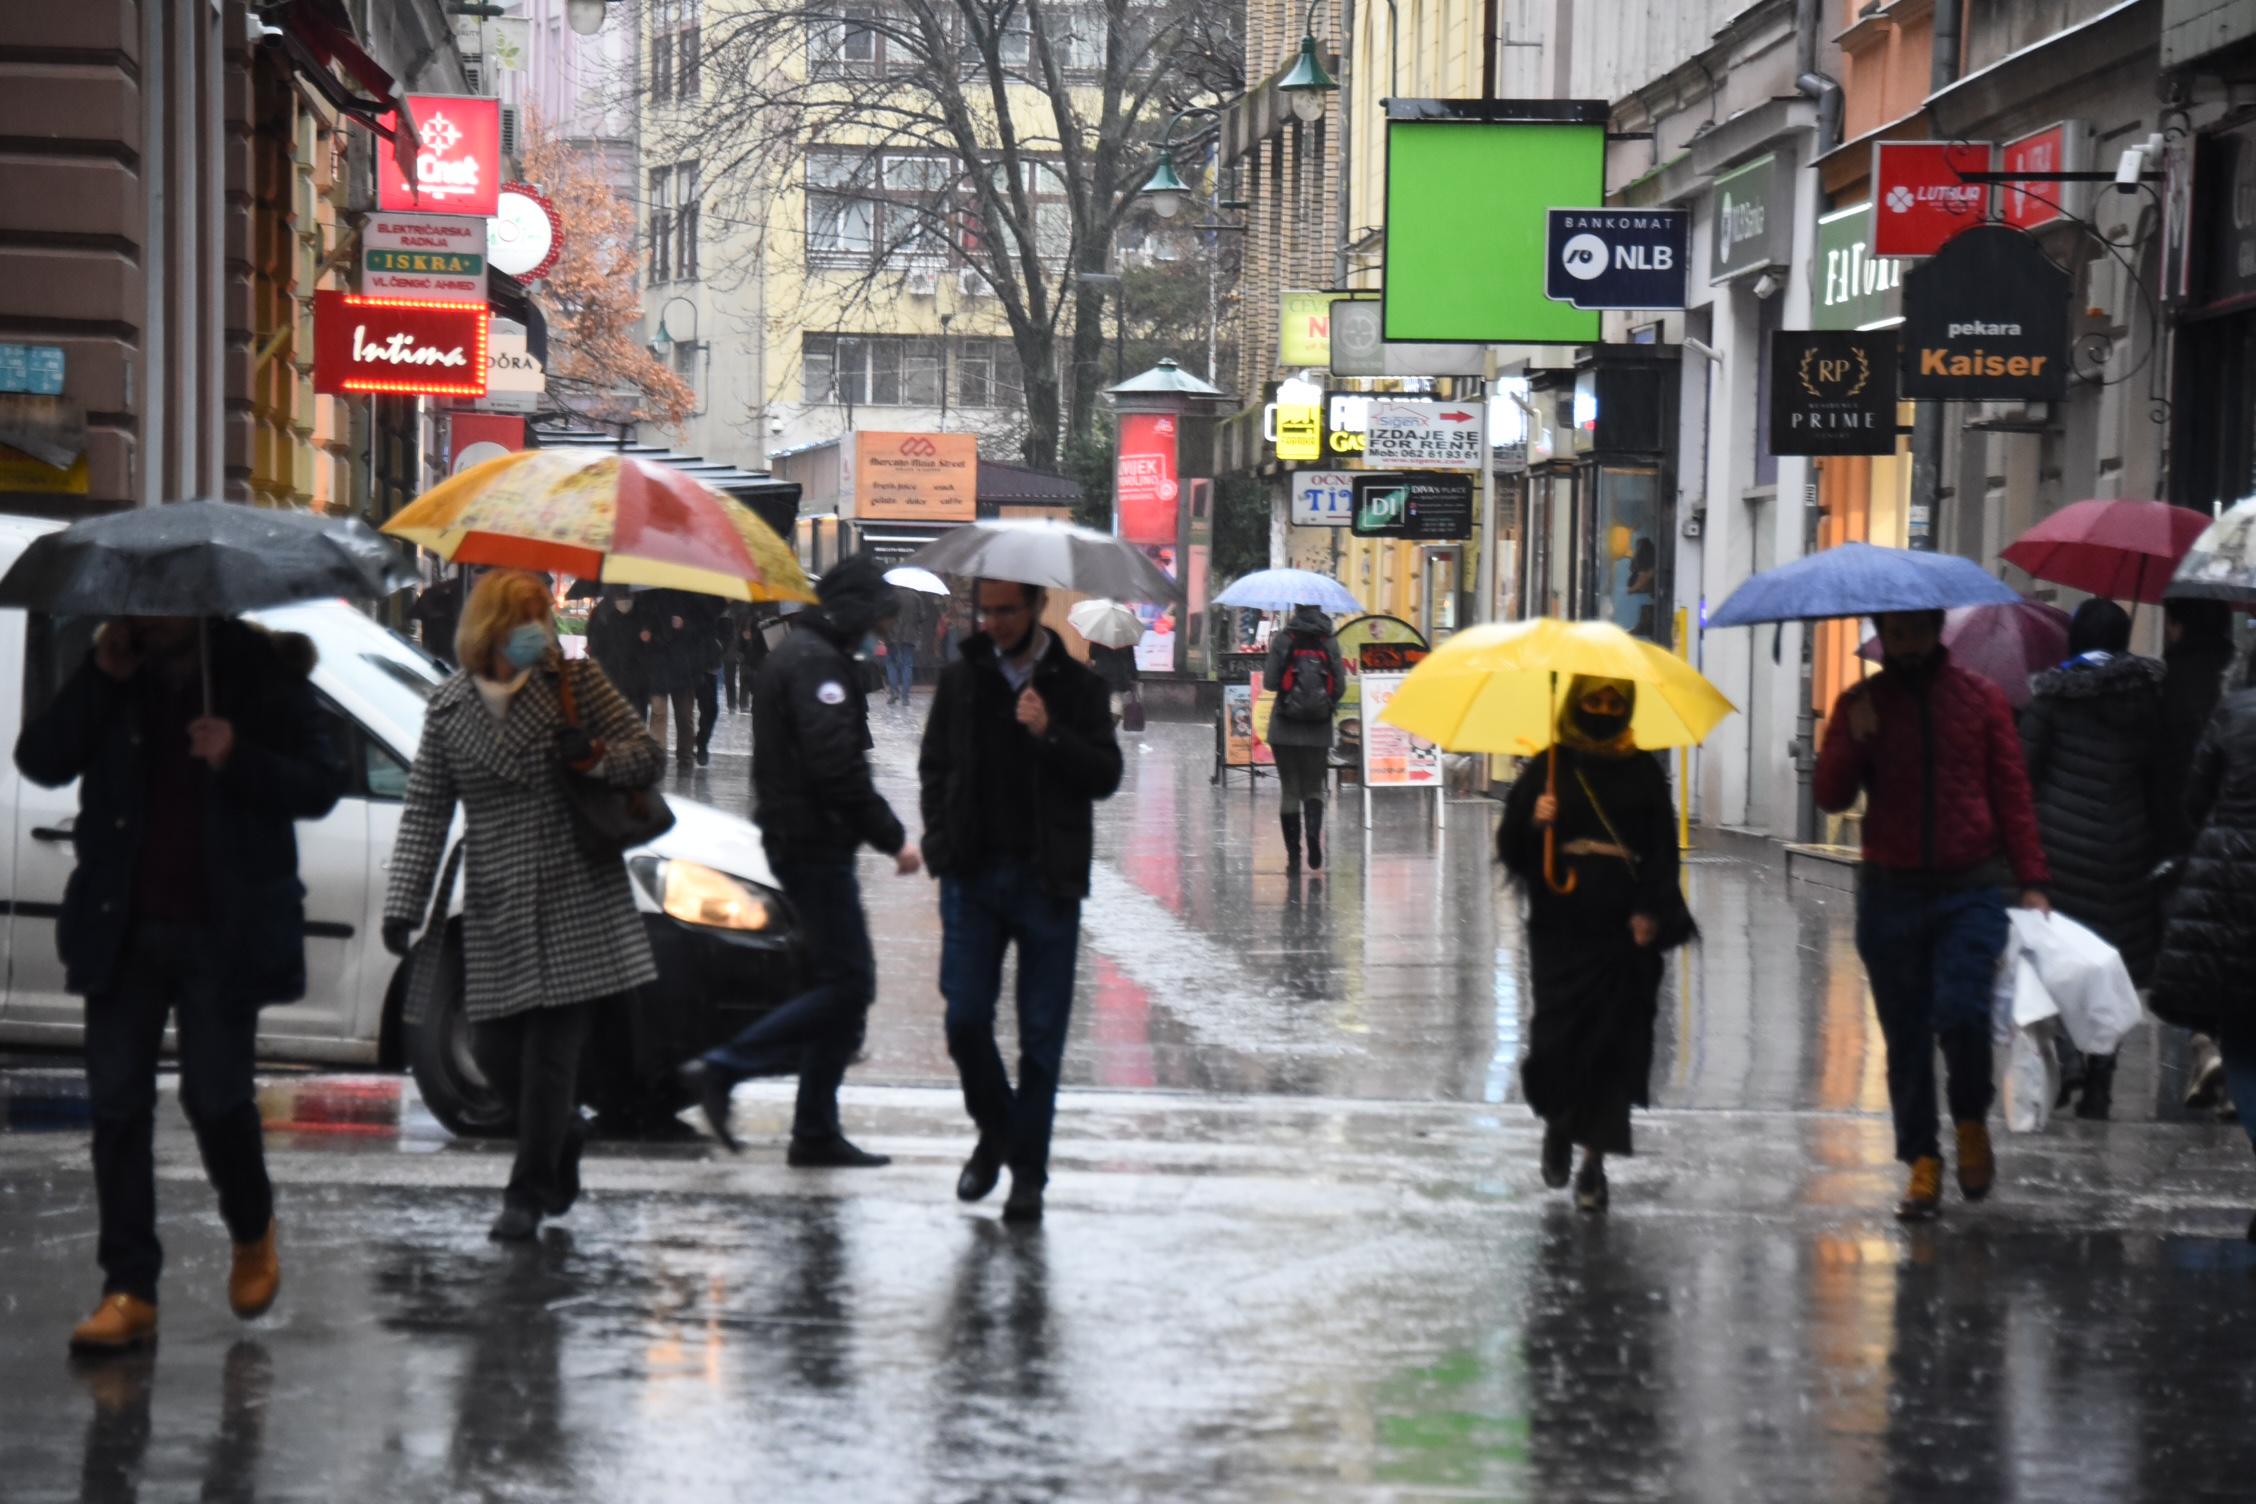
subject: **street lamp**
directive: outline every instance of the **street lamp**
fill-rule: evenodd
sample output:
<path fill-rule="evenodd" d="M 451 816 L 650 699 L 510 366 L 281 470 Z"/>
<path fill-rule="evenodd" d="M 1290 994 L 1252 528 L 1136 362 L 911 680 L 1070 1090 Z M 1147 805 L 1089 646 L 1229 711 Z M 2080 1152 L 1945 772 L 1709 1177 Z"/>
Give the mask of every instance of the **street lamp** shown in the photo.
<path fill-rule="evenodd" d="M 605 24 L 608 0 L 567 0 L 566 17 L 568 25 L 575 34 L 586 36 L 597 35 Z"/>
<path fill-rule="evenodd" d="M 1338 90 L 1339 85 L 1322 66 L 1313 27 L 1315 13 L 1322 0 L 1311 0 L 1304 24 L 1304 33 L 1297 58 L 1288 72 L 1278 81 L 1277 88 L 1286 95 L 1292 113 L 1303 122 L 1313 122 L 1321 118 L 1326 108 L 1326 97 Z"/>
<path fill-rule="evenodd" d="M 1139 191 L 1155 214 L 1164 219 L 1172 219 L 1179 214 L 1192 193 L 1191 186 L 1181 178 L 1174 164 L 1175 133 L 1181 122 L 1192 116 L 1219 117 L 1220 111 L 1212 107 L 1191 107 L 1177 112 L 1172 116 L 1164 133 L 1159 160 L 1154 172 Z"/>

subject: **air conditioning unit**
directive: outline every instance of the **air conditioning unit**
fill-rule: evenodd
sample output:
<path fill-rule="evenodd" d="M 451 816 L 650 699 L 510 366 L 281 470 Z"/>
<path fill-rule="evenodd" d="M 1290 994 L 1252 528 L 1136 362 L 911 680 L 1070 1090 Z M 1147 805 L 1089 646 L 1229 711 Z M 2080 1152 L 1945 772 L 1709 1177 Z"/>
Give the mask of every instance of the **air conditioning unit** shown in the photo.
<path fill-rule="evenodd" d="M 518 106 L 504 104 L 500 111 L 500 153 L 505 158 L 515 158 L 520 152 L 520 110 Z"/>
<path fill-rule="evenodd" d="M 957 283 L 959 294 L 967 298 L 981 298 L 992 296 L 987 279 L 976 268 L 962 267 L 957 270 Z"/>
<path fill-rule="evenodd" d="M 904 279 L 905 291 L 909 296 L 922 297 L 936 297 L 939 288 L 940 272 L 936 269 L 915 269 L 907 272 Z"/>

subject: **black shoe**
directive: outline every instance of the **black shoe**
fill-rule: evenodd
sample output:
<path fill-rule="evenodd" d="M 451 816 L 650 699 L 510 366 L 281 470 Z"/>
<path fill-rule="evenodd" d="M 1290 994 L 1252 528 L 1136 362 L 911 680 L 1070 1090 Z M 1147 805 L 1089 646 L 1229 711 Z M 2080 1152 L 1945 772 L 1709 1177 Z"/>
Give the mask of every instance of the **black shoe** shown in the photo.
<path fill-rule="evenodd" d="M 1302 818 L 1299 813 L 1287 813 L 1280 814 L 1280 823 L 1284 839 L 1288 873 L 1298 872 L 1301 867 Z"/>
<path fill-rule="evenodd" d="M 1324 806 L 1320 801 L 1310 800 L 1304 803 L 1304 827 L 1306 835 L 1307 863 L 1311 871 L 1321 870 L 1324 865 L 1322 838 L 1324 819 Z"/>
<path fill-rule="evenodd" d="M 734 1085 L 699 1059 L 682 1066 L 679 1073 L 681 1082 L 698 1106 L 714 1136 L 732 1153 L 741 1153 L 743 1146 L 730 1130 L 731 1094 Z"/>
<path fill-rule="evenodd" d="M 696 751 L 695 760 L 698 767 L 706 767 L 710 765 L 711 755 L 708 748 L 701 747 Z"/>
<path fill-rule="evenodd" d="M 884 1166 L 891 1162 L 890 1156 L 865 1151 L 853 1145 L 842 1135 L 830 1135 L 820 1138 L 793 1138 L 787 1153 L 787 1164 L 797 1168 L 859 1168 Z"/>
<path fill-rule="evenodd" d="M 2111 1116 L 2112 1088 L 2118 1060 L 2113 1056 L 2086 1056 L 2084 1082 L 2081 1099 L 2076 1107 L 2076 1115 L 2079 1119 L 2105 1121 Z"/>
<path fill-rule="evenodd" d="M 1001 1217 L 1005 1223 L 1036 1224 L 1043 1219 L 1043 1182 L 1030 1177 L 1022 1177 L 1014 1172 L 1012 1187 L 1003 1207 Z"/>
<path fill-rule="evenodd" d="M 583 1153 L 591 1135 L 587 1122 L 576 1111 L 569 1123 L 559 1163 L 557 1180 L 558 1196 L 546 1209 L 546 1215 L 552 1217 L 562 1216 L 570 1211 L 581 1193 L 580 1165 Z"/>
<path fill-rule="evenodd" d="M 531 1240 L 537 1235 L 541 1214 L 531 1206 L 515 1201 L 506 1201 L 502 1211 L 489 1229 L 489 1239 L 496 1242 L 522 1242 Z"/>
<path fill-rule="evenodd" d="M 957 1199 L 968 1203 L 980 1201 L 993 1190 L 999 1180 L 1003 1158 L 1002 1146 L 982 1135 L 960 1172 L 956 1188 Z"/>
<path fill-rule="evenodd" d="M 1578 1211 L 1595 1214 L 1606 1212 L 1610 1199 L 1609 1187 L 1602 1166 L 1586 1163 L 1575 1179 L 1575 1204 Z"/>
<path fill-rule="evenodd" d="M 1565 1130 L 1555 1125 L 1546 1126 L 1542 1147 L 1541 1166 L 1543 1183 L 1549 1188 L 1556 1190 L 1567 1186 L 1572 1176 L 1572 1143 Z"/>

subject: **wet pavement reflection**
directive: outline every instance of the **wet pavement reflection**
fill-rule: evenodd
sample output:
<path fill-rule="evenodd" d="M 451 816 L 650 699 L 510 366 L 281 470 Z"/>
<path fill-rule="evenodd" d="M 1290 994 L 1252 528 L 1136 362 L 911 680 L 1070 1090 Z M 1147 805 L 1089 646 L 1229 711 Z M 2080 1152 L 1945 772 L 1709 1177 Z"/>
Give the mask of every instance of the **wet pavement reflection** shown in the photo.
<path fill-rule="evenodd" d="M 0 1070 L 0 1493 L 5 1499 L 858 1500 L 2158 1500 L 2249 1498 L 2256 1459 L 2256 1247 L 2243 1240 L 2256 1164 L 2239 1132 L 2177 1111 L 2183 1063 L 2175 1037 L 2146 1030 L 2126 1054 L 2117 1121 L 2002 1139 L 1999 1194 L 1912 1232 L 1896 1226 L 1880 1055 L 1841 897 L 1789 888 L 1768 863 L 1700 850 L 1688 870 L 1706 942 L 1667 978 L 1652 1116 L 1601 1220 L 1579 1217 L 1536 1179 L 1537 1128 L 1514 1099 L 1527 992 L 1514 899 L 1492 881 L 1487 806 L 1460 803 L 1437 833 L 1406 800 L 1337 810 L 1334 870 L 1295 884 L 1281 871 L 1273 788 L 1210 787 L 1206 728 L 1158 725 L 1130 746 L 1131 784 L 1104 814 L 1046 1223 L 1016 1230 L 951 1195 L 968 1136 L 940 1033 L 932 886 L 868 872 L 884 992 L 845 1106 L 855 1138 L 896 1158 L 874 1172 L 792 1172 L 782 1162 L 790 1089 L 760 1082 L 739 1094 L 740 1159 L 698 1143 L 596 1145 L 579 1208 L 521 1249 L 486 1242 L 508 1148 L 449 1139 L 399 1077 L 278 1070 L 261 1078 L 286 1270 L 277 1310 L 247 1326 L 225 1309 L 226 1245 L 169 1080 L 160 1109 L 159 1176 L 168 1254 L 161 1349 L 151 1358 L 73 1365 L 62 1338 L 96 1293 L 83 1086 L 65 1060 L 21 1059 Z M 914 720 L 878 708 L 886 789 L 911 802 Z M 742 800 L 742 727 L 732 725 L 692 792 Z"/>

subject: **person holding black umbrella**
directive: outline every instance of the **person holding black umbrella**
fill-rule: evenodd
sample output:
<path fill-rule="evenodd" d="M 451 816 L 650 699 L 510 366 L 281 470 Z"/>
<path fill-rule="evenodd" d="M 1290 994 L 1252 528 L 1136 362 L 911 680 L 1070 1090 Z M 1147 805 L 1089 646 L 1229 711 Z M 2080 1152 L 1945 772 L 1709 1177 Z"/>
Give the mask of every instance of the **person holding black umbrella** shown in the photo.
<path fill-rule="evenodd" d="M 178 1023 L 181 1099 L 235 1249 L 227 1288 L 233 1311 L 249 1320 L 271 1307 L 280 1285 L 277 1226 L 252 1069 L 259 1007 L 303 997 L 306 979 L 294 822 L 323 817 L 345 790 L 346 768 L 307 679 L 314 653 L 305 638 L 273 636 L 238 621 L 155 616 L 111 619 L 52 704 L 21 731 L 15 760 L 26 777 L 49 788 L 80 780 L 77 858 L 56 930 L 70 990 L 86 997 L 85 1065 L 91 1109 L 104 1299 L 70 1338 L 75 1352 L 118 1353 L 154 1342 L 163 1251 L 156 1232 L 153 1142 L 157 1066 L 168 1015 Z"/>

